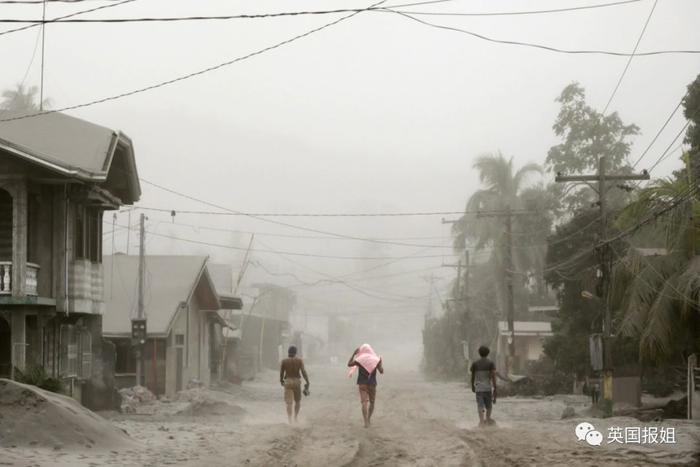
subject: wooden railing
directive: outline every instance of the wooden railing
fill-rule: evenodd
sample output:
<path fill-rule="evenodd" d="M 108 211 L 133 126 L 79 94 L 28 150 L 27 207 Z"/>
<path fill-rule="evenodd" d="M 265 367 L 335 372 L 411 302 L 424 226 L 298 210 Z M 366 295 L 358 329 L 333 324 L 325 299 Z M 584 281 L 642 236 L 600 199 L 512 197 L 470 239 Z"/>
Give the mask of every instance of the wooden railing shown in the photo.
<path fill-rule="evenodd" d="M 12 295 L 13 275 L 13 266 L 12 262 L 6 261 L 0 261 L 0 295 Z M 32 263 L 27 263 L 25 279 L 25 294 L 29 296 L 38 296 L 38 279 L 39 265 Z"/>
<path fill-rule="evenodd" d="M 26 295 L 37 296 L 38 294 L 38 283 L 39 265 L 32 263 L 28 262 L 26 267 L 25 286 L 25 291 Z"/>
<path fill-rule="evenodd" d="M 0 264 L 0 295 L 8 295 L 12 293 L 12 262 L 1 261 Z"/>

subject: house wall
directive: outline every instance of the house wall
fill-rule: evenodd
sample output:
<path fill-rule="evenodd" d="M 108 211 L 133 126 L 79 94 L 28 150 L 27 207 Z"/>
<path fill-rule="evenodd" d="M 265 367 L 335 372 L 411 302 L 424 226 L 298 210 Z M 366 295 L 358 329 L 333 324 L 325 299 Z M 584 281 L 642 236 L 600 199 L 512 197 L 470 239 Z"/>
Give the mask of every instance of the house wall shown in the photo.
<path fill-rule="evenodd" d="M 0 295 L 0 311 L 10 326 L 10 334 L 2 337 L 10 340 L 12 366 L 23 372 L 34 366 L 42 366 L 49 375 L 62 378 L 66 393 L 92 408 L 102 408 L 104 400 L 108 400 L 111 379 L 105 377 L 102 365 L 101 314 L 103 310 L 102 270 L 99 257 L 94 262 L 76 258 L 74 241 L 76 237 L 76 215 L 87 202 L 84 194 L 87 186 L 65 178 L 9 155 L 0 150 L 0 187 L 12 196 L 12 212 L 11 227 L 5 223 L 12 231 L 12 296 Z M 70 353 L 80 370 L 78 376 L 65 376 L 67 350 L 61 341 L 61 329 L 66 326 L 79 328 L 80 344 L 77 356 L 72 346 Z M 94 230 L 93 243 L 100 250 L 102 239 L 101 232 Z M 32 280 L 36 270 L 36 290 Z M 12 305 L 3 307 L 3 302 Z"/>
<path fill-rule="evenodd" d="M 142 374 L 144 378 L 142 384 L 155 394 L 160 395 L 167 393 L 167 350 L 166 345 L 167 339 L 151 337 L 147 339 L 143 349 L 143 360 Z M 103 369 L 105 379 L 111 376 L 114 380 L 114 384 L 118 389 L 136 386 L 136 354 L 131 345 L 131 337 L 127 338 L 109 338 L 111 345 L 121 350 L 110 352 L 113 354 L 112 375 L 109 374 L 109 368 Z M 110 357 L 105 362 L 105 367 L 109 366 Z M 114 368 L 119 369 L 119 373 L 115 372 Z M 127 352 L 122 351 L 126 346 Z"/>
<path fill-rule="evenodd" d="M 210 385 L 209 348 L 206 315 L 199 308 L 199 300 L 195 293 L 186 307 L 181 307 L 177 314 L 168 337 L 166 347 L 166 373 L 165 377 L 166 385 L 166 394 L 171 395 L 176 392 L 177 384 L 177 369 L 176 364 L 177 348 L 182 347 L 184 352 L 181 387 L 185 389 L 190 381 L 195 380 L 205 385 Z M 180 346 L 176 343 L 176 335 L 184 335 L 184 345 Z"/>

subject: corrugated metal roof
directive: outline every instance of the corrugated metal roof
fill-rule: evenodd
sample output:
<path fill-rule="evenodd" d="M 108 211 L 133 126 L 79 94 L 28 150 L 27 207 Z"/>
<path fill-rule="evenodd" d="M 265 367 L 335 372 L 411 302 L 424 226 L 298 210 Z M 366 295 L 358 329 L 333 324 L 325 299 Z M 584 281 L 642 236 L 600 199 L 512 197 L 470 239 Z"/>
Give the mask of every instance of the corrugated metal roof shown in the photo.
<path fill-rule="evenodd" d="M 207 269 L 222 303 L 222 308 L 227 309 L 242 309 L 243 303 L 240 297 L 233 293 L 233 269 L 230 265 L 217 263 L 207 263 Z"/>
<path fill-rule="evenodd" d="M 118 135 L 113 130 L 73 117 L 57 112 L 34 117 L 0 123 L 0 140 L 18 150 L 37 157 L 48 163 L 56 164 L 64 168 L 82 171 L 91 175 L 104 174 L 108 160 L 113 150 L 113 141 Z"/>
<path fill-rule="evenodd" d="M 208 280 L 208 276 L 205 272 L 207 258 L 203 256 L 153 256 L 147 255 L 146 260 L 144 306 L 147 317 L 147 329 L 149 335 L 166 335 L 180 304 L 187 301 L 199 279 Z M 105 293 L 105 312 L 103 316 L 103 333 L 108 336 L 113 335 L 131 335 L 131 317 L 135 316 L 137 303 L 137 285 L 139 257 L 134 255 L 116 255 L 103 257 Z"/>
<path fill-rule="evenodd" d="M 132 191 L 131 196 L 136 201 L 141 193 L 135 166 L 131 140 L 125 135 L 111 129 L 59 112 L 54 112 L 23 119 L 0 122 L 0 148 L 31 162 L 61 174 L 86 181 L 101 182 L 105 181 L 118 146 L 126 149 L 131 174 L 118 174 L 122 177 L 131 176 Z M 10 118 L 13 115 L 3 115 Z"/>
<path fill-rule="evenodd" d="M 233 287 L 233 271 L 231 266 L 229 265 L 217 263 L 208 263 L 208 268 L 210 275 L 218 293 L 232 293 Z"/>

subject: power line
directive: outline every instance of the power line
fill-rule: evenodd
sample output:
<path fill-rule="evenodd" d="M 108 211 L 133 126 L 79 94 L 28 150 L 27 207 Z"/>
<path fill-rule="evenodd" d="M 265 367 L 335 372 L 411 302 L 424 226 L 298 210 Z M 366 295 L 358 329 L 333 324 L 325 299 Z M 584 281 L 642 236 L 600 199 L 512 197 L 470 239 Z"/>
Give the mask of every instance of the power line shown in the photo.
<path fill-rule="evenodd" d="M 628 70 L 640 44 L 643 37 L 657 5 L 658 0 L 654 0 L 654 2 L 640 34 L 636 42 L 632 52 L 628 59 L 623 71 L 618 80 L 614 89 L 603 110 L 602 115 L 605 115 L 620 86 L 625 75 Z"/>
<path fill-rule="evenodd" d="M 668 117 L 662 126 L 657 132 L 655 136 L 632 166 L 632 168 L 636 168 L 639 163 L 645 156 L 650 149 L 654 144 L 660 135 L 665 129 L 673 117 L 680 108 L 683 103 L 686 93 L 679 101 L 675 108 Z"/>
<path fill-rule="evenodd" d="M 604 241 L 599 243 L 599 246 L 609 244 L 626 237 L 634 233 L 642 227 L 658 218 L 664 214 L 676 208 L 684 201 L 695 195 L 700 191 L 700 187 L 691 187 L 668 202 L 666 206 L 653 213 L 645 219 L 639 222 L 633 226 L 618 234 Z"/>
<path fill-rule="evenodd" d="M 35 41 L 31 58 L 23 76 L 20 86 L 23 87 L 26 82 L 28 76 L 35 59 L 38 48 L 39 42 L 42 37 L 42 31 L 40 30 L 37 34 Z"/>
<path fill-rule="evenodd" d="M 119 99 L 152 90 L 205 74 L 257 56 L 294 42 L 340 23 L 357 15 L 360 12 L 354 12 L 340 18 L 282 41 L 247 54 L 215 65 L 168 80 L 119 94 L 83 103 L 57 109 L 17 116 L 10 118 L 0 120 L 2 122 L 29 118 L 50 113 L 60 112 L 82 108 L 102 103 Z M 388 0 L 382 0 L 373 4 L 369 8 L 374 7 L 386 2 Z M 134 0 L 123 0 L 120 4 Z M 31 25 L 24 28 L 35 26 Z"/>
<path fill-rule="evenodd" d="M 52 23 L 124 23 L 147 22 L 168 22 L 245 19 L 264 19 L 282 17 L 317 15 L 372 11 L 379 12 L 391 12 L 401 5 L 361 8 L 351 8 L 324 10 L 317 10 L 295 11 L 268 13 L 224 15 L 199 15 L 164 17 L 145 17 L 90 19 L 58 19 L 46 21 Z M 629 0 L 605 4 L 559 9 L 528 11 L 502 12 L 462 13 L 424 12 L 401 11 L 402 13 L 420 15 L 463 16 L 498 16 L 525 15 L 566 12 L 619 5 L 638 2 L 642 0 Z M 24 19 L 0 19 L 0 23 L 40 23 L 44 20 Z M 421 4 L 426 2 L 418 2 Z"/>
<path fill-rule="evenodd" d="M 192 229 L 214 231 L 232 233 L 243 233 L 238 230 L 206 226 L 195 224 L 184 224 L 164 221 L 160 221 L 164 224 L 192 228 Z M 388 245 L 402 246 L 419 247 L 445 249 L 452 249 L 452 246 L 448 245 L 422 244 L 399 242 L 394 242 L 389 239 L 384 239 L 383 242 Z M 264 236 L 272 236 L 290 238 L 322 240 L 356 240 L 349 238 L 343 238 L 327 236 L 322 237 L 318 236 L 313 237 L 309 236 L 294 236 L 290 235 L 262 234 Z M 259 232 L 245 232 L 250 234 L 261 235 Z"/>
<path fill-rule="evenodd" d="M 176 16 L 168 17 L 143 17 L 123 18 L 57 19 L 45 21 L 52 24 L 65 23 L 131 23 L 154 22 L 172 22 L 195 21 L 210 21 L 244 19 L 264 19 L 284 17 L 307 16 L 326 15 L 344 13 L 356 13 L 381 10 L 375 6 L 367 8 L 320 10 L 294 11 L 270 13 L 248 14 L 222 15 Z M 32 19 L 0 19 L 0 23 L 42 23 L 42 20 Z"/>
<path fill-rule="evenodd" d="M 304 264 L 294 260 L 277 252 L 278 256 L 284 260 L 291 263 L 315 273 L 321 276 L 335 281 L 339 284 L 371 298 L 389 301 L 414 301 L 415 297 L 406 297 L 405 300 L 384 297 L 370 293 L 365 290 L 351 284 L 346 281 L 344 281 L 342 277 L 337 277 L 314 269 Z M 264 247 L 269 248 L 265 243 L 260 242 Z"/>
<path fill-rule="evenodd" d="M 590 247 L 584 249 L 567 259 L 543 269 L 543 272 L 553 272 L 557 273 L 562 270 L 565 266 L 575 266 L 577 262 L 598 249 L 603 246 L 611 244 L 634 233 L 642 227 L 655 220 L 662 215 L 671 210 L 677 208 L 679 204 L 697 193 L 700 189 L 697 187 L 692 187 L 676 195 L 661 208 L 651 212 L 650 215 L 633 226 L 613 236 L 603 240 Z"/>
<path fill-rule="evenodd" d="M 204 226 L 196 224 L 187 224 L 183 223 L 162 221 L 164 223 L 172 225 L 191 228 L 196 230 L 200 229 L 204 230 L 217 231 L 231 233 L 261 236 L 297 239 L 326 240 L 353 240 L 355 239 L 318 235 L 303 235 L 281 234 L 275 233 L 223 228 L 208 226 Z M 409 237 L 371 237 L 377 240 L 385 240 L 389 241 L 394 240 L 451 240 L 451 237 L 439 236 L 411 236 Z M 103 232 L 104 236 L 111 234 L 112 231 Z M 121 230 L 121 227 L 114 230 Z M 414 245 L 418 247 L 423 245 Z"/>
<path fill-rule="evenodd" d="M 686 121 L 685 125 L 684 125 L 664 151 L 650 168 L 648 171 L 650 172 L 656 168 L 660 163 L 677 150 L 677 148 L 669 152 L 670 149 L 682 135 L 686 130 L 690 123 L 690 121 Z M 634 186 L 634 188 L 638 188 L 641 182 L 637 182 Z M 667 120 L 663 127 L 664 129 L 669 120 Z M 653 141 L 655 141 L 659 134 L 658 132 Z M 683 142 L 678 146 L 682 146 Z"/>
<path fill-rule="evenodd" d="M 300 252 L 288 251 L 266 250 L 251 248 L 250 252 L 267 253 L 273 253 L 283 255 L 307 257 L 330 259 L 351 260 L 385 260 L 390 259 L 394 260 L 405 259 L 409 257 L 385 256 L 354 256 L 328 255 Z M 148 231 L 149 235 L 154 236 L 201 245 L 234 250 L 245 251 L 249 249 L 232 245 L 221 244 L 186 238 Z M 410 257 L 415 259 L 432 258 L 442 258 L 446 255 L 421 255 Z M 125 226 L 117 224 L 119 227 L 128 228 Z"/>
<path fill-rule="evenodd" d="M 560 13 L 602 8 L 637 3 L 643 0 L 627 0 L 608 3 L 556 9 L 521 11 L 487 12 L 431 12 L 409 11 L 400 11 L 403 13 L 414 15 L 439 16 L 464 16 L 468 17 L 491 16 L 505 16 L 530 15 Z"/>
<path fill-rule="evenodd" d="M 115 2 L 120 0 L 0 0 L 0 4 L 28 5 L 37 4 L 48 3 L 62 3 L 69 4 L 73 3 L 96 2 Z"/>
<path fill-rule="evenodd" d="M 666 149 L 653 165 L 651 166 L 650 171 L 655 169 L 657 165 L 665 159 L 668 155 L 673 154 L 674 151 L 669 152 L 670 149 L 683 134 L 686 130 L 690 123 L 690 121 L 686 121 L 685 125 L 681 129 L 671 142 Z"/>
<path fill-rule="evenodd" d="M 264 217 L 255 216 L 231 209 L 200 199 L 157 184 L 144 179 L 140 178 L 141 181 L 162 190 L 202 204 L 218 209 L 232 213 L 237 213 L 256 220 L 299 230 L 336 237 L 350 239 L 372 243 L 394 245 L 399 244 L 403 242 L 393 242 L 369 238 L 353 236 L 301 226 Z M 404 246 L 416 246 L 413 244 L 405 243 Z"/>
<path fill-rule="evenodd" d="M 506 45 L 510 45 L 533 48 L 564 54 L 593 55 L 605 55 L 627 57 L 633 55 L 629 53 L 592 49 L 590 50 L 576 50 L 566 49 L 534 43 L 519 41 L 497 39 L 490 37 L 468 30 L 429 22 L 424 20 L 397 10 L 390 10 L 394 13 L 421 24 L 433 28 L 447 30 L 466 34 L 485 41 Z M 673 54 L 700 54 L 700 50 L 691 49 L 687 50 L 661 50 L 636 53 L 635 56 L 647 56 Z"/>
<path fill-rule="evenodd" d="M 45 63 L 45 41 L 46 19 L 46 2 L 44 1 L 42 5 L 43 6 L 42 11 L 41 36 L 41 56 L 40 79 L 40 86 L 39 109 L 42 112 L 44 108 L 44 85 Z"/>
<path fill-rule="evenodd" d="M 362 212 L 316 213 L 264 212 L 228 212 L 193 210 L 181 210 L 151 207 L 141 206 L 134 206 L 133 209 L 170 213 L 171 215 L 184 214 L 211 215 L 238 216 L 280 217 L 414 217 L 444 215 L 456 215 L 483 212 L 487 211 L 475 211 L 471 212 L 459 211 L 428 211 L 406 212 L 377 212 L 379 213 Z"/>
<path fill-rule="evenodd" d="M 136 1 L 137 0 L 120 0 L 120 1 L 113 3 L 85 10 L 83 10 L 69 14 L 55 18 L 51 21 L 66 19 L 79 15 L 96 11 L 114 7 L 124 4 Z M 39 21 L 28 25 L 4 31 L 0 31 L 0 36 L 40 26 L 45 22 Z"/>

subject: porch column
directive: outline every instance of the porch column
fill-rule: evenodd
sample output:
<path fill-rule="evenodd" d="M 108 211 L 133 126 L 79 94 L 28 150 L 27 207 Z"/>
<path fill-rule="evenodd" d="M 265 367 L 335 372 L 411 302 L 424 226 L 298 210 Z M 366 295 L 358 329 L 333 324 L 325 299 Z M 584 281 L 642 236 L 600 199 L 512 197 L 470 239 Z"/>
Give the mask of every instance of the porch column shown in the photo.
<path fill-rule="evenodd" d="M 13 310 L 11 313 L 11 338 L 12 366 L 13 364 L 12 372 L 13 378 L 15 367 L 21 371 L 25 371 L 26 367 L 26 330 L 25 311 Z"/>
<path fill-rule="evenodd" d="M 13 197 L 13 236 L 12 297 L 21 297 L 26 295 L 26 273 L 27 251 L 27 226 L 28 222 L 27 203 L 27 193 L 26 182 L 22 181 L 16 183 L 14 189 L 11 193 Z"/>

